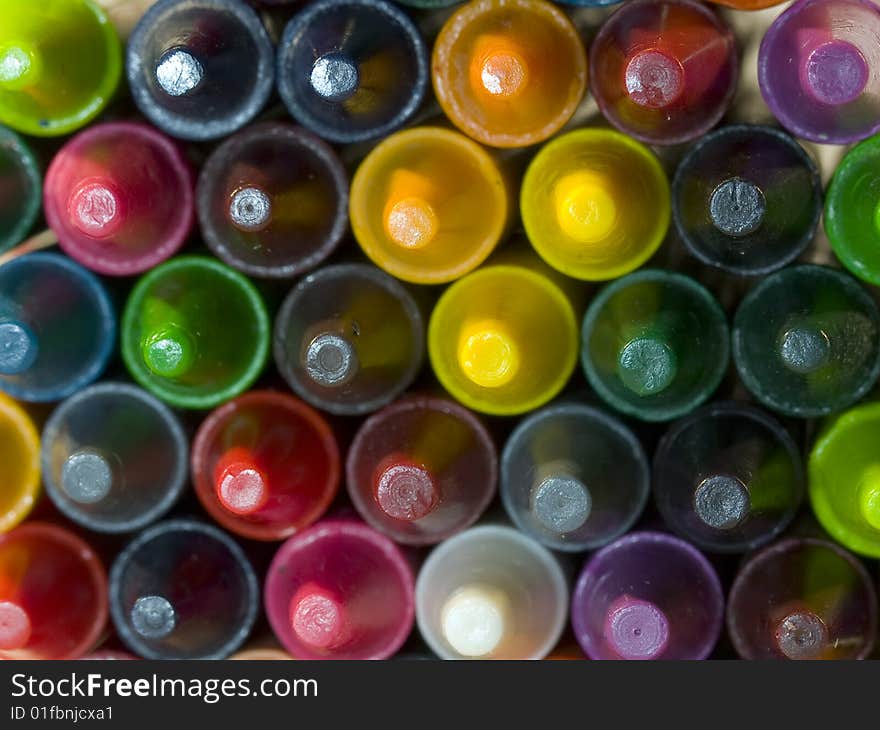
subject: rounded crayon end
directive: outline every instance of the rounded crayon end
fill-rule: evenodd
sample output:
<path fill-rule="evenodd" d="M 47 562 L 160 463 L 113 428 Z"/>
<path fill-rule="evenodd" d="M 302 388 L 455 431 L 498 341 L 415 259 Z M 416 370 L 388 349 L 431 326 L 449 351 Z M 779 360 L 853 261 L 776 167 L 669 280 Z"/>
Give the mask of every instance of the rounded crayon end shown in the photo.
<path fill-rule="evenodd" d="M 387 208 L 384 219 L 385 232 L 391 241 L 404 249 L 415 250 L 423 248 L 431 243 L 436 237 L 439 231 L 439 220 L 431 205 L 424 199 L 417 197 L 407 197 L 392 204 Z"/>
<path fill-rule="evenodd" d="M 503 43 L 475 56 L 472 62 L 471 75 L 471 82 L 476 91 L 500 99 L 512 99 L 519 95 L 527 87 L 529 80 L 529 71 L 527 63 L 521 54 L 507 43 Z"/>
<path fill-rule="evenodd" d="M 875 530 L 880 530 L 880 466 L 876 465 L 869 468 L 866 474 L 858 494 L 858 499 L 859 511 L 866 522 Z"/>
<path fill-rule="evenodd" d="M 648 336 L 633 339 L 622 348 L 618 356 L 618 374 L 625 387 L 632 392 L 641 397 L 659 394 L 669 387 L 675 379 L 677 371 L 677 361 L 675 353 L 663 339 Z"/>
<path fill-rule="evenodd" d="M 12 91 L 23 89 L 36 83 L 40 73 L 39 69 L 41 65 L 37 54 L 34 49 L 23 43 L 13 43 L 0 48 L 0 87 Z"/>
<path fill-rule="evenodd" d="M 709 212 L 714 227 L 723 234 L 734 237 L 744 236 L 752 233 L 760 227 L 766 211 L 766 201 L 763 193 L 757 185 L 741 178 L 731 178 L 719 184 L 710 195 Z"/>
<path fill-rule="evenodd" d="M 814 372 L 824 366 L 828 360 L 830 352 L 830 344 L 827 334 L 821 329 L 805 325 L 792 327 L 783 332 L 778 341 L 778 355 L 785 367 L 798 374 L 804 375 Z"/>
<path fill-rule="evenodd" d="M 244 232 L 257 232 L 266 227 L 271 220 L 272 206 L 271 200 L 265 192 L 256 187 L 245 187 L 236 191 L 231 195 L 228 211 L 229 219 L 235 227 Z"/>
<path fill-rule="evenodd" d="M 314 92 L 323 99 L 332 102 L 342 102 L 349 98 L 357 91 L 360 81 L 358 68 L 354 60 L 344 54 L 337 52 L 331 52 L 320 57 L 314 61 L 310 75 L 310 85 Z"/>
<path fill-rule="evenodd" d="M 308 375 L 313 382 L 325 387 L 338 387 L 349 383 L 357 374 L 359 365 L 356 351 L 353 344 L 347 339 L 338 334 L 330 333 L 323 333 L 311 340 L 306 349 L 305 356 L 305 365 Z"/>
<path fill-rule="evenodd" d="M 679 98 L 684 89 L 684 68 L 678 59 L 657 49 L 647 49 L 634 54 L 626 64 L 624 80 L 626 90 L 629 97 L 635 104 L 652 109 L 661 109 L 669 106 Z"/>
<path fill-rule="evenodd" d="M 160 377 L 173 378 L 182 376 L 189 370 L 195 359 L 195 344 L 190 336 L 179 328 L 174 326 L 170 326 L 151 334 L 142 341 L 142 356 L 146 365 L 152 373 Z"/>
<path fill-rule="evenodd" d="M 413 463 L 402 463 L 398 461 L 387 466 L 378 473 L 375 484 L 375 500 L 381 510 L 387 515 L 395 519 L 411 522 L 424 518 L 434 510 L 439 503 L 439 489 L 430 471 L 426 468 Z"/>
<path fill-rule="evenodd" d="M 174 630 L 177 620 L 176 613 L 171 603 L 164 597 L 152 595 L 138 598 L 132 607 L 130 616 L 132 625 L 137 634 L 146 639 L 160 639 L 168 635 Z"/>
<path fill-rule="evenodd" d="M 157 85 L 168 95 L 174 97 L 184 96 L 191 93 L 201 85 L 204 77 L 204 68 L 197 58 L 187 51 L 180 48 L 172 48 L 165 52 L 160 58 L 157 64 L 155 73 Z"/>
<path fill-rule="evenodd" d="M 780 621 L 775 631 L 775 641 L 780 652 L 789 659 L 796 660 L 818 659 L 823 654 L 828 643 L 828 630 L 821 618 L 812 612 L 807 610 L 790 613 Z"/>
<path fill-rule="evenodd" d="M 694 512 L 705 525 L 718 530 L 729 530 L 740 524 L 750 513 L 750 497 L 747 487 L 736 477 L 725 475 L 714 475 L 706 478 L 699 483 L 694 494 Z"/>
<path fill-rule="evenodd" d="M 495 589 L 478 586 L 467 586 L 458 591 L 448 599 L 441 612 L 442 631 L 446 640 L 458 654 L 467 657 L 482 657 L 491 654 L 501 643 L 505 634 L 506 597 Z"/>
<path fill-rule="evenodd" d="M 68 216 L 72 225 L 84 235 L 94 238 L 105 238 L 116 234 L 122 226 L 124 215 L 122 200 L 118 192 L 110 182 L 93 179 L 82 184 L 73 192 L 68 201 Z"/>
<path fill-rule="evenodd" d="M 592 504 L 590 492 L 582 482 L 570 476 L 551 476 L 542 480 L 533 490 L 531 510 L 535 517 L 545 528 L 559 534 L 572 532 L 582 527 L 590 515 Z"/>
<path fill-rule="evenodd" d="M 27 646 L 31 636 L 32 628 L 30 618 L 25 610 L 18 604 L 8 601 L 0 601 L 0 650 L 9 651 L 19 650 Z"/>
<path fill-rule="evenodd" d="M 827 105 L 838 106 L 851 102 L 860 96 L 866 87 L 870 73 L 868 63 L 859 49 L 854 45 L 844 40 L 838 39 L 821 45 L 812 52 L 807 59 L 802 78 L 802 84 L 807 92 L 816 100 Z"/>
<path fill-rule="evenodd" d="M 605 637 L 611 647 L 621 658 L 629 660 L 649 660 L 659 658 L 665 650 L 669 639 L 669 622 L 665 614 L 653 603 L 624 596 L 613 604 L 607 614 L 605 628 Z"/>
<path fill-rule="evenodd" d="M 307 585 L 300 589 L 293 597 L 290 604 L 290 621 L 293 632 L 302 643 L 317 649 L 329 649 L 339 645 L 345 640 L 346 632 L 345 609 L 341 602 L 328 591 L 312 585 Z"/>
<path fill-rule="evenodd" d="M 465 330 L 460 339 L 458 350 L 459 364 L 466 377 L 479 386 L 489 388 L 501 387 L 509 383 L 517 374 L 520 364 L 519 347 L 501 323 L 492 321 L 484 321 L 472 326 Z"/>
<path fill-rule="evenodd" d="M 249 515 L 259 510 L 266 502 L 268 498 L 268 490 L 266 476 L 249 461 L 239 460 L 221 459 L 225 464 L 216 481 L 215 491 L 219 502 L 227 511 L 240 515 Z"/>
<path fill-rule="evenodd" d="M 65 494 L 73 501 L 80 504 L 95 504 L 106 498 L 113 486 L 113 470 L 108 460 L 98 452 L 90 450 L 80 450 L 70 455 L 64 463 L 61 470 L 60 483 Z"/>
<path fill-rule="evenodd" d="M 0 375 L 12 376 L 26 372 L 36 361 L 38 353 L 38 343 L 36 337 L 29 327 L 23 323 L 16 321 L 0 322 Z"/>
<path fill-rule="evenodd" d="M 588 243 L 599 241 L 609 236 L 617 222 L 617 208 L 614 197 L 607 181 L 599 176 L 588 172 L 580 171 L 565 176 L 557 184 L 554 191 L 557 221 L 564 233 L 578 241 Z"/>

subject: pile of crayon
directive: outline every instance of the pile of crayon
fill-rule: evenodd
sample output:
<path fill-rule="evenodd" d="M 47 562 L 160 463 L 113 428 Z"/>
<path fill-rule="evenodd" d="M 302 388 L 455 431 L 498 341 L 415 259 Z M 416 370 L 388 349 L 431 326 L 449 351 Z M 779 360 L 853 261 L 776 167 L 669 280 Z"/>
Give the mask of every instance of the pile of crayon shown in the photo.
<path fill-rule="evenodd" d="M 880 370 L 880 74 L 880 7 L 869 0 L 803 0 L 755 13 L 776 0 L 723 0 L 731 8 L 685 0 L 572 0 L 568 6 L 540 0 L 312 0 L 0 1 L 0 658 L 487 658 L 700 659 L 710 657 L 825 659 L 870 657 L 877 637 L 880 542 L 880 402 L 871 399 Z"/>

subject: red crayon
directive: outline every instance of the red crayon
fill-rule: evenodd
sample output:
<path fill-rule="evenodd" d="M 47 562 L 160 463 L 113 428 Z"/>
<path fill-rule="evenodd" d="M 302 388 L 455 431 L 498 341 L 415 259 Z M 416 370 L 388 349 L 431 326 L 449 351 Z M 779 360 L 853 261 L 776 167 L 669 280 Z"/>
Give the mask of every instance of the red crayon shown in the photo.
<path fill-rule="evenodd" d="M 258 540 L 280 540 L 309 525 L 320 517 L 331 503 L 338 489 L 341 470 L 339 448 L 329 425 L 319 413 L 295 397 L 274 391 L 252 391 L 223 405 L 208 416 L 199 429 L 192 447 L 192 475 L 197 496 L 211 516 L 227 529 L 239 535 Z"/>

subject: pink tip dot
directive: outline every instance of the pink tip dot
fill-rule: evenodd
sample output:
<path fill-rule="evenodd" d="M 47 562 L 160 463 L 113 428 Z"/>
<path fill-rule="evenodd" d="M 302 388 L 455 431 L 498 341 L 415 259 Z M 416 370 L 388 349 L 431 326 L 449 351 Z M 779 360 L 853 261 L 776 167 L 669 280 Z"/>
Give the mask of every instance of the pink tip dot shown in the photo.
<path fill-rule="evenodd" d="M 110 183 L 105 181 L 91 180 L 80 185 L 71 196 L 68 203 L 68 214 L 72 225 L 85 235 L 95 238 L 104 238 L 114 235 L 121 227 L 123 220 L 122 202 L 118 193 Z"/>
<path fill-rule="evenodd" d="M 31 634 L 31 623 L 29 617 L 23 608 L 14 603 L 6 601 L 0 601 L 0 650 L 15 650 L 24 648 L 28 644 Z"/>
<path fill-rule="evenodd" d="M 666 615 L 653 603 L 626 596 L 622 596 L 612 604 L 607 614 L 604 630 L 606 640 L 611 647 L 621 658 L 629 660 L 647 660 L 659 658 L 666 649 L 669 638 L 669 624 Z"/>
<path fill-rule="evenodd" d="M 424 467 L 409 463 L 394 463 L 379 471 L 376 481 L 375 498 L 380 509 L 387 515 L 395 519 L 411 522 L 421 519 L 429 514 L 436 508 L 439 501 L 439 490 L 430 471 Z"/>
<path fill-rule="evenodd" d="M 625 71 L 625 86 L 630 99 L 637 105 L 654 109 L 667 107 L 677 100 L 684 90 L 684 69 L 677 59 L 658 50 L 652 49 L 639 52 L 630 58 Z"/>
<path fill-rule="evenodd" d="M 264 475 L 251 464 L 239 463 L 234 463 L 227 466 L 220 475 L 216 488 L 217 497 L 223 507 L 230 512 L 241 515 L 246 515 L 254 513 L 264 505 L 268 498 L 268 491 Z"/>
<path fill-rule="evenodd" d="M 315 586 L 304 586 L 293 597 L 290 604 L 290 619 L 293 633 L 306 645 L 319 649 L 329 649 L 343 642 L 345 631 L 344 609 L 341 603 L 327 591 Z"/>

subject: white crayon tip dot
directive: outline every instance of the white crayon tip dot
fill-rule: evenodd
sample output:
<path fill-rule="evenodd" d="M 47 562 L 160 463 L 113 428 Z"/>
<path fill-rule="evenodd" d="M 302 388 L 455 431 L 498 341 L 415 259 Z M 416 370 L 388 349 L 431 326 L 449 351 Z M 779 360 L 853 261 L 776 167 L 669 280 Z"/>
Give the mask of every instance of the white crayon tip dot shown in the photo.
<path fill-rule="evenodd" d="M 468 586 L 459 590 L 448 599 L 441 612 L 441 618 L 443 635 L 454 650 L 464 657 L 483 657 L 493 652 L 500 645 L 505 633 L 506 597 L 492 588 L 477 586 Z"/>

